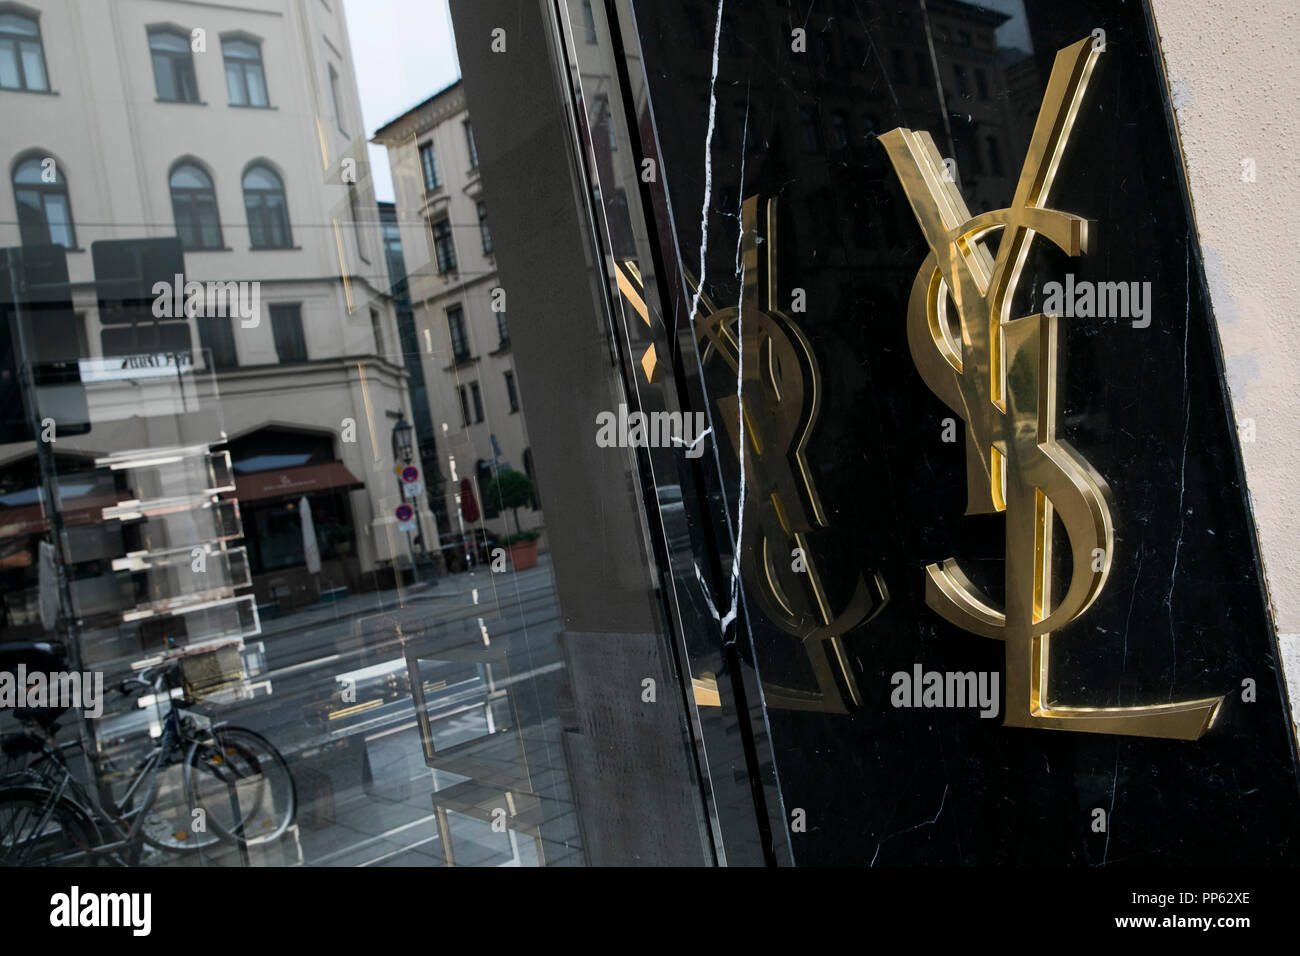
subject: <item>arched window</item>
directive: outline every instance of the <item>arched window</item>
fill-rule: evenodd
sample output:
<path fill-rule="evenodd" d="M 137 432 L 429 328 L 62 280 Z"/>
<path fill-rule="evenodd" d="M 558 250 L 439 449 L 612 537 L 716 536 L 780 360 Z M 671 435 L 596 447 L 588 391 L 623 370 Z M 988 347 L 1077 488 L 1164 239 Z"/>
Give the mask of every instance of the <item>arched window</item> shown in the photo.
<path fill-rule="evenodd" d="M 33 155 L 15 164 L 12 180 L 19 221 L 21 241 L 24 245 L 57 244 L 69 249 L 76 248 L 75 232 L 66 183 L 57 164 L 52 158 L 39 155 Z"/>
<path fill-rule="evenodd" d="M 175 102 L 198 103 L 197 81 L 193 61 L 190 36 L 178 30 L 170 28 L 153 28 L 148 31 L 148 37 L 157 95 L 160 100 Z"/>
<path fill-rule="evenodd" d="M 252 247 L 256 249 L 288 248 L 293 245 L 284 187 L 280 177 L 270 168 L 262 164 L 255 164 L 247 169 L 243 177 L 244 198 Z"/>
<path fill-rule="evenodd" d="M 49 87 L 38 20 L 13 9 L 0 9 L 0 88 L 13 90 L 48 91 Z"/>
<path fill-rule="evenodd" d="M 193 162 L 182 162 L 173 168 L 169 181 L 176 229 L 185 250 L 214 249 L 223 249 L 222 237 L 213 183 L 208 174 Z"/>

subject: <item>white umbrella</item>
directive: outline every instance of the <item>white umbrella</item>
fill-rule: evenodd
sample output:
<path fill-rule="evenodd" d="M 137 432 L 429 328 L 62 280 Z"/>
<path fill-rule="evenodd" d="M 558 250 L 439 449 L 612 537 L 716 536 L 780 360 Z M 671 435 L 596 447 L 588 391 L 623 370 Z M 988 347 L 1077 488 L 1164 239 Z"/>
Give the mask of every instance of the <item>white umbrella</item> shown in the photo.
<path fill-rule="evenodd" d="M 299 501 L 299 508 L 302 533 L 303 549 L 307 568 L 310 573 L 315 574 L 321 572 L 321 559 L 310 505 L 306 496 L 302 496 Z"/>

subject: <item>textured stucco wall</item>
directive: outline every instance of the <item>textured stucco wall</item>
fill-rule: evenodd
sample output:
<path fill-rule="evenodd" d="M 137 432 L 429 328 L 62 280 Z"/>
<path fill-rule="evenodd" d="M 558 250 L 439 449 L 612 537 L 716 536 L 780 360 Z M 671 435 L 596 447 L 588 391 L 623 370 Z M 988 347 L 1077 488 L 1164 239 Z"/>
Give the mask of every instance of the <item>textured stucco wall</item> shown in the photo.
<path fill-rule="evenodd" d="M 1151 0 L 1166 64 L 1215 314 L 1218 322 L 1270 595 L 1281 641 L 1293 707 L 1300 708 L 1300 554 L 1295 545 L 1300 526 L 1300 308 L 1297 276 L 1300 242 L 1300 168 L 1297 164 L 1297 129 L 1300 125 L 1300 83 L 1294 65 L 1300 33 L 1300 5 L 1294 0 Z"/>

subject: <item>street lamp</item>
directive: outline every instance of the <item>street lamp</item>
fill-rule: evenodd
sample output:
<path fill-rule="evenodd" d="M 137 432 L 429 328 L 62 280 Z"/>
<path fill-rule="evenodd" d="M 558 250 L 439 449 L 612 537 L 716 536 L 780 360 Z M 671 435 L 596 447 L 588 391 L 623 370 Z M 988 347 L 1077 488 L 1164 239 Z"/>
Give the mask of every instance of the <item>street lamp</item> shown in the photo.
<path fill-rule="evenodd" d="M 414 427 L 404 418 L 404 412 L 399 411 L 397 421 L 392 431 L 392 446 L 395 459 L 399 459 L 405 464 L 410 464 L 412 459 Z"/>
<path fill-rule="evenodd" d="M 414 430 L 412 425 L 405 419 L 403 411 L 399 410 L 397 421 L 393 427 L 391 439 L 394 459 L 402 465 L 411 465 L 413 454 Z M 419 582 L 419 568 L 410 530 L 406 534 L 412 562 L 413 584 Z M 395 471 L 399 494 L 399 504 L 404 503 L 405 499 L 404 483 L 398 466 Z M 418 516 L 418 507 L 413 506 L 414 513 Z"/>

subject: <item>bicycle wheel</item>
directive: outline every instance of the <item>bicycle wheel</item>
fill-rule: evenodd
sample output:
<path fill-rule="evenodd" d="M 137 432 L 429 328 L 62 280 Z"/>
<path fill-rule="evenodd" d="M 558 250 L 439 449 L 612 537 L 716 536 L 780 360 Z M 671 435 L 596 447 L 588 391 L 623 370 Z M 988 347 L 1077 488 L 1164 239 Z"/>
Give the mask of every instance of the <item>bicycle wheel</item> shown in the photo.
<path fill-rule="evenodd" d="M 292 776 L 282 755 L 262 736 L 250 730 L 228 726 L 213 728 L 212 739 L 193 743 L 185 763 L 186 792 L 192 805 L 204 812 L 207 827 L 227 841 L 249 846 L 269 843 L 284 835 L 296 815 L 296 793 Z"/>
<path fill-rule="evenodd" d="M 222 836 L 209 830 L 191 802 L 186 778 L 188 769 L 177 762 L 158 769 L 146 795 L 141 802 L 140 818 L 137 824 L 141 838 L 149 845 L 168 852 L 185 854 L 197 852 L 221 842 Z"/>
<path fill-rule="evenodd" d="M 96 866 L 100 855 L 91 851 L 101 843 L 98 828 L 87 812 L 67 797 L 59 797 L 51 789 L 33 785 L 19 785 L 0 789 L 0 866 Z"/>

